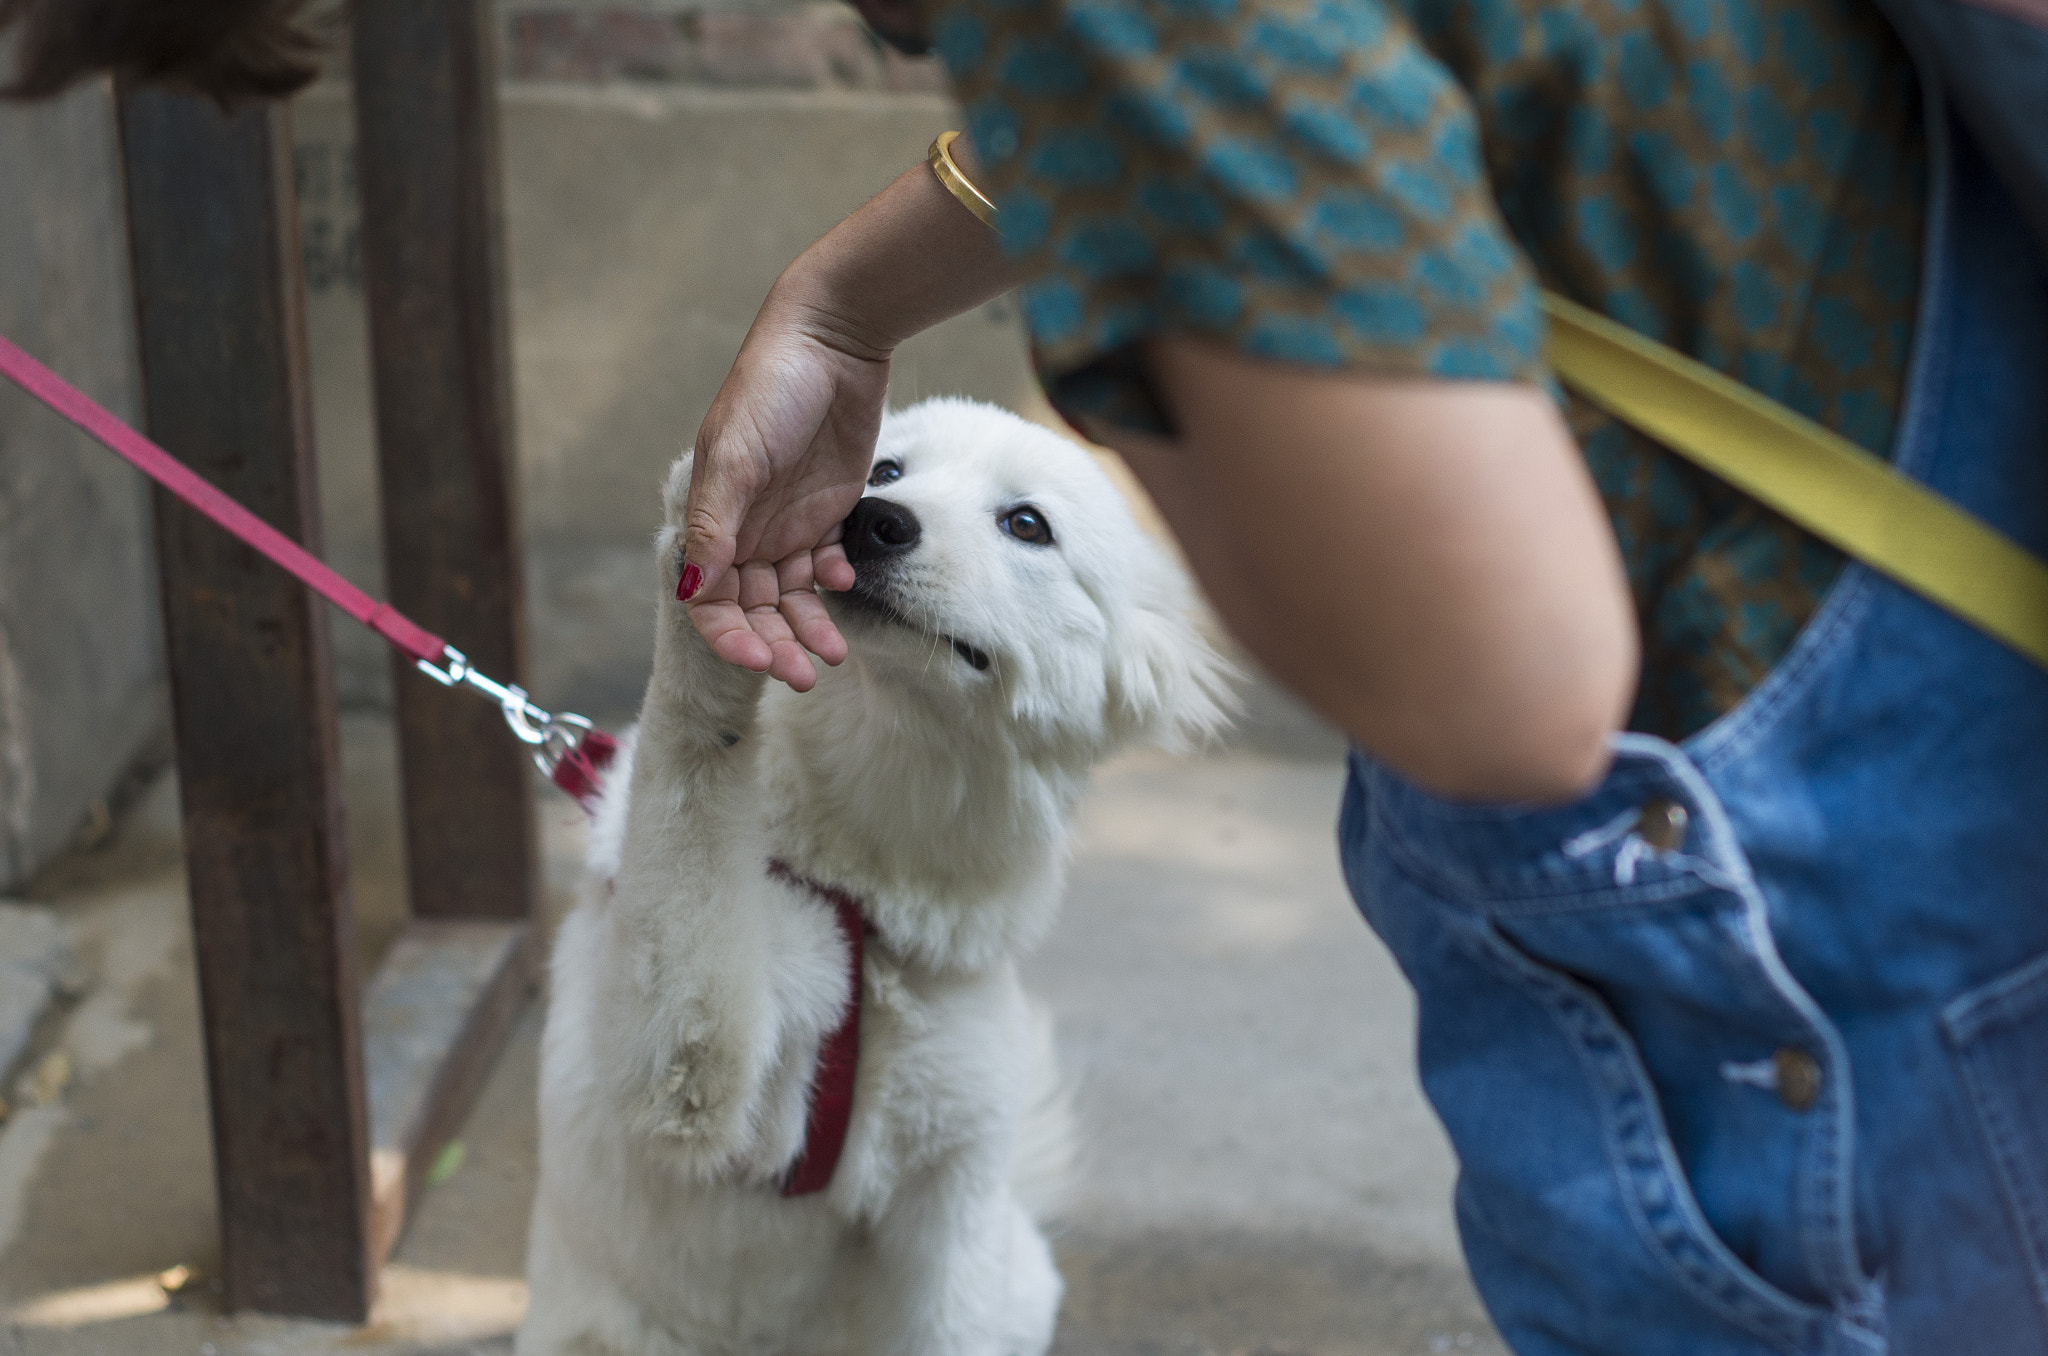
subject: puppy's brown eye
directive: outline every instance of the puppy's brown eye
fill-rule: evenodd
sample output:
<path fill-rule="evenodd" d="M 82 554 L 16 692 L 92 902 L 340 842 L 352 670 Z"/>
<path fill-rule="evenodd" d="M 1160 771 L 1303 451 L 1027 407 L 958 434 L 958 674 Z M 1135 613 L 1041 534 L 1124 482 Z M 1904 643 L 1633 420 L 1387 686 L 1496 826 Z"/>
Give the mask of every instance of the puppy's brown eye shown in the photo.
<path fill-rule="evenodd" d="M 1049 522 L 1042 513 L 1033 506 L 1027 505 L 1006 512 L 997 521 L 1002 530 L 1013 537 L 1028 544 L 1046 546 L 1053 544 L 1053 537 Z"/>
<path fill-rule="evenodd" d="M 903 469 L 898 461 L 892 460 L 886 460 L 875 464 L 866 483 L 871 487 L 886 485 L 899 480 L 903 474 Z"/>

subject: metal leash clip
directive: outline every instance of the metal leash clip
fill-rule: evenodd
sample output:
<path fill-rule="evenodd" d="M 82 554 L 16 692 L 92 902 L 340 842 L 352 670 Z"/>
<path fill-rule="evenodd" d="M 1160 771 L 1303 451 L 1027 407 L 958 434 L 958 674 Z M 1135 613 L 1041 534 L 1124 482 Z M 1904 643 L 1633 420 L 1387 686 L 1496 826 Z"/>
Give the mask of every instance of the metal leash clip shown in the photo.
<path fill-rule="evenodd" d="M 467 687 L 495 702 L 512 733 L 522 742 L 532 747 L 535 766 L 552 781 L 560 764 L 576 750 L 593 729 L 592 721 L 570 712 L 551 713 L 533 703 L 523 688 L 500 684 L 472 667 L 463 653 L 452 646 L 444 646 L 445 670 L 424 659 L 415 661 L 419 670 L 447 687 Z"/>

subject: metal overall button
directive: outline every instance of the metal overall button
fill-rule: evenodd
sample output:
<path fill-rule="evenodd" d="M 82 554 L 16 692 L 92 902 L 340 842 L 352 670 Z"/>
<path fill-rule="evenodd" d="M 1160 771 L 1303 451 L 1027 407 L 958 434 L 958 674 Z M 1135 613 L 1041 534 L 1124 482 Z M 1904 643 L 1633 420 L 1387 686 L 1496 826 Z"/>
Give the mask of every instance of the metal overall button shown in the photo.
<path fill-rule="evenodd" d="M 1779 1099 L 1790 1110 L 1803 1113 L 1811 1109 L 1819 1098 L 1823 1080 L 1823 1071 L 1818 1061 L 1810 1053 L 1796 1047 L 1787 1046 L 1780 1049 L 1773 1055 L 1774 1085 Z"/>
<path fill-rule="evenodd" d="M 1675 851 L 1685 843 L 1689 822 L 1689 813 L 1683 804 L 1668 798 L 1658 797 L 1648 801 L 1642 806 L 1635 830 L 1637 836 L 1648 846 L 1658 851 Z"/>

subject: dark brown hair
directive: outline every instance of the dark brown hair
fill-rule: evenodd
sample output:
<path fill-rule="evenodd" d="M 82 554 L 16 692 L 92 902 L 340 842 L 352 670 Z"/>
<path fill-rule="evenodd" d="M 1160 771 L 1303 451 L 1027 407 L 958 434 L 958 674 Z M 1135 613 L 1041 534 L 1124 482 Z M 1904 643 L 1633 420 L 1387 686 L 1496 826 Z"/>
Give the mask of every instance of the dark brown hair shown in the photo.
<path fill-rule="evenodd" d="M 0 0 L 0 34 L 18 26 L 17 64 L 12 83 L 0 88 L 0 97 L 23 99 L 53 95 L 79 80 L 105 72 L 132 79 L 164 83 L 204 93 L 226 103 L 289 95 L 318 75 L 320 42 L 301 15 L 307 0 Z"/>

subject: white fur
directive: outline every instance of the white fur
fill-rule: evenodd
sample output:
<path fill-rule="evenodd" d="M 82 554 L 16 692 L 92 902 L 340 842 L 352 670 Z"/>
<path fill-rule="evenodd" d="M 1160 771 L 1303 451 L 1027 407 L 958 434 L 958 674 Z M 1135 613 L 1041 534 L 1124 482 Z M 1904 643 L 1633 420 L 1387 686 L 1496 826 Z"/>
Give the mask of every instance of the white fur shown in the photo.
<path fill-rule="evenodd" d="M 872 575 L 896 618 L 830 598 L 853 654 L 802 697 L 716 660 L 674 600 L 689 458 L 679 460 L 667 484 L 655 664 L 637 733 L 625 743 L 598 811 L 588 887 L 557 940 L 541 1074 L 541 1176 L 529 1241 L 530 1311 L 517 1341 L 520 1356 L 1036 1356 L 1049 1346 L 1062 1285 L 1039 1227 L 1070 1143 L 1048 1021 L 1020 989 L 1015 962 L 1048 927 L 1063 888 L 1068 818 L 1094 762 L 1127 741 L 1182 742 L 1223 720 L 1227 669 L 1198 633 L 1191 589 L 1085 452 L 989 406 L 947 399 L 889 417 L 876 456 L 901 462 L 903 479 L 873 492 L 913 509 L 923 525 L 918 547 Z M 860 898 L 868 919 L 858 1088 L 846 1147 L 828 1190 L 784 1200 L 775 1185 L 799 1151 L 817 1051 L 846 1000 L 844 948 L 829 906 L 764 870 L 772 858 Z M 999 515 L 1028 501 L 1050 519 L 1055 545 L 1028 546 L 998 529 Z M 949 641 L 979 647 L 992 661 L 979 671 Z"/>

